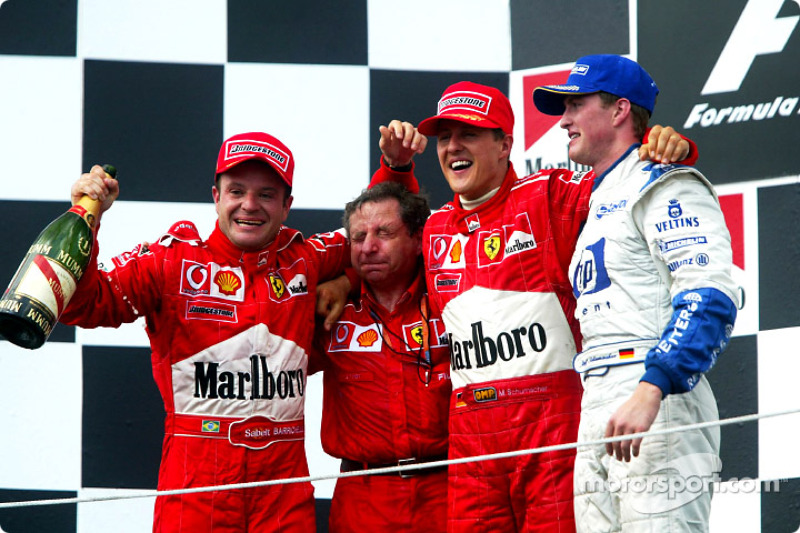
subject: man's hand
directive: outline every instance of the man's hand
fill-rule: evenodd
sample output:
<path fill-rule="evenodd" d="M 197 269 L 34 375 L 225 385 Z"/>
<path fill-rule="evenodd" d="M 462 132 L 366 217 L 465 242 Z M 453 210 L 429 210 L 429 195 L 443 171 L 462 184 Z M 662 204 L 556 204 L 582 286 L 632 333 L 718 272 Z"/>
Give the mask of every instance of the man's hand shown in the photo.
<path fill-rule="evenodd" d="M 101 204 L 100 212 L 101 214 L 108 210 L 119 195 L 119 184 L 117 180 L 111 177 L 98 165 L 94 165 L 89 173 L 85 173 L 71 186 L 71 201 L 73 206 L 85 195 L 95 200 L 99 200 Z"/>
<path fill-rule="evenodd" d="M 332 280 L 319 284 L 317 288 L 317 304 L 316 311 L 317 315 L 324 318 L 324 329 L 329 332 L 332 326 L 336 322 L 343 311 L 351 287 L 347 276 L 343 275 Z"/>
<path fill-rule="evenodd" d="M 671 127 L 663 127 L 659 125 L 655 125 L 650 130 L 648 137 L 648 143 L 639 147 L 639 156 L 641 161 L 650 160 L 666 164 L 673 163 L 684 160 L 689 154 L 690 146 L 689 142 L 684 139 Z"/>
<path fill-rule="evenodd" d="M 646 382 L 640 382 L 631 397 L 617 409 L 608 422 L 605 435 L 606 438 L 648 431 L 656 417 L 658 413 L 662 397 L 662 391 L 656 386 Z M 620 441 L 606 444 L 606 450 L 609 455 L 615 455 L 618 460 L 630 461 L 632 454 L 635 458 L 639 454 L 642 438 L 631 440 Z"/>
<path fill-rule="evenodd" d="M 410 164 L 415 155 L 423 153 L 427 145 L 427 137 L 423 135 L 409 122 L 402 122 L 398 120 L 392 120 L 388 126 L 380 126 L 381 137 L 379 143 L 386 164 L 392 167 L 402 167 Z"/>

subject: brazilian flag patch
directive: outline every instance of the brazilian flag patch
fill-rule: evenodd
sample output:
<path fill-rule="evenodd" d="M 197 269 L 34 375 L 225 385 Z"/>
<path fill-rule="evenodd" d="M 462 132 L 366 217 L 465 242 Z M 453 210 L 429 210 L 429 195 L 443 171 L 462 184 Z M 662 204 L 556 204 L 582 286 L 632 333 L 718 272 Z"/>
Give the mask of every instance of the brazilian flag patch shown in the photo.
<path fill-rule="evenodd" d="M 219 433 L 220 429 L 220 422 L 212 420 L 204 420 L 202 423 L 202 432 L 207 433 Z"/>

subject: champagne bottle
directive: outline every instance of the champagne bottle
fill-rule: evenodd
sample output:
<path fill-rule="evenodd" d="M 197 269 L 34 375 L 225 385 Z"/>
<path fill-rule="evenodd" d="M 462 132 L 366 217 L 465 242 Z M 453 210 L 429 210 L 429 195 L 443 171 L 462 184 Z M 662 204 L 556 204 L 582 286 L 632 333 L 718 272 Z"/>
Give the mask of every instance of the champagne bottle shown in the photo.
<path fill-rule="evenodd" d="M 76 287 L 90 260 L 93 244 L 93 235 L 101 204 L 100 200 L 94 200 L 84 195 L 73 207 L 49 224 L 40 234 L 29 249 L 11 282 L 0 300 L 0 335 L 16 345 L 30 349 L 40 348 L 48 338 L 75 291 Z M 116 168 L 104 164 L 103 168 L 110 177 L 116 177 Z"/>

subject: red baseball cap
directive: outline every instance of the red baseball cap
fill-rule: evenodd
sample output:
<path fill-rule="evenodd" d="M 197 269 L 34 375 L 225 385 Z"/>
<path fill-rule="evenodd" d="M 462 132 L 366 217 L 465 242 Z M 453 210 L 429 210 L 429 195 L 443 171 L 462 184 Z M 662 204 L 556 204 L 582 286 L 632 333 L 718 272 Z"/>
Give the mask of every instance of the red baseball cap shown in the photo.
<path fill-rule="evenodd" d="M 507 134 L 513 134 L 514 117 L 510 102 L 506 96 L 499 90 L 495 88 L 467 81 L 463 81 L 447 87 L 438 103 L 437 114 L 422 121 L 418 126 L 418 130 L 425 135 L 437 135 L 439 128 L 439 121 L 443 119 L 454 120 L 479 127 L 492 129 L 499 128 Z"/>
<path fill-rule="evenodd" d="M 292 186 L 294 166 L 294 159 L 290 150 L 278 139 L 266 133 L 260 132 L 250 132 L 235 135 L 224 141 L 219 152 L 216 169 L 216 176 L 243 162 L 255 159 L 265 162 L 273 168 L 288 186 Z"/>

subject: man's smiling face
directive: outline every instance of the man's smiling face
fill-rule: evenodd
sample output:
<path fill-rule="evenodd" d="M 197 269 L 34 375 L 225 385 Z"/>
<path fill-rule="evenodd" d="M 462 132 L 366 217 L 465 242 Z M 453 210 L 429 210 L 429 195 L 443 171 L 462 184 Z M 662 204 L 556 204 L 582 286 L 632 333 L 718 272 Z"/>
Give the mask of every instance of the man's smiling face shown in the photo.
<path fill-rule="evenodd" d="M 221 174 L 216 185 L 212 190 L 217 212 L 220 229 L 234 245 L 246 251 L 254 251 L 262 249 L 274 240 L 282 224 L 287 218 L 293 198 L 287 195 L 287 185 L 269 165 L 258 161 L 246 161 Z"/>
<path fill-rule="evenodd" d="M 513 138 L 509 135 L 503 135 L 501 139 L 492 129 L 476 127 L 453 120 L 441 120 L 437 137 L 437 151 L 443 173 L 453 192 L 468 200 L 477 199 L 501 185 L 508 169 L 508 160 Z"/>

